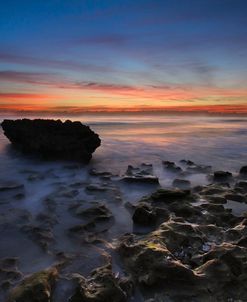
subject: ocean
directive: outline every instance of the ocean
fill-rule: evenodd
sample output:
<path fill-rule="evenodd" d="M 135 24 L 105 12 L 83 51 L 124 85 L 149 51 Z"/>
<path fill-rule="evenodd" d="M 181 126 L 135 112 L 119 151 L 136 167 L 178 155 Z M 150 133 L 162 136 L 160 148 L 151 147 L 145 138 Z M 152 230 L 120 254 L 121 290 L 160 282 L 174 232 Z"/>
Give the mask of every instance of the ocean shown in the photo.
<path fill-rule="evenodd" d="M 154 191 L 155 187 L 145 184 L 137 184 L 129 185 L 120 183 L 116 181 L 107 185 L 109 190 L 96 192 L 87 192 L 84 187 L 93 183 L 102 183 L 101 179 L 91 177 L 89 172 L 92 168 L 97 170 L 110 172 L 117 177 L 121 177 L 129 165 L 138 166 L 144 163 L 153 165 L 153 173 L 159 178 L 159 182 L 162 187 L 170 187 L 175 176 L 165 170 L 162 165 L 162 161 L 173 161 L 178 164 L 181 159 L 191 160 L 198 164 L 211 165 L 214 170 L 225 170 L 237 174 L 241 166 L 247 165 L 247 117 L 237 116 L 233 117 L 223 116 L 173 115 L 151 114 L 135 114 L 86 114 L 79 116 L 52 116 L 48 118 L 78 120 L 90 126 L 92 130 L 99 134 L 102 141 L 100 146 L 93 155 L 92 161 L 86 166 L 65 162 L 46 162 L 33 158 L 25 156 L 12 149 L 9 142 L 0 128 L 0 183 L 16 183 L 24 186 L 19 193 L 0 192 L 0 234 L 1 238 L 0 253 L 0 258 L 9 257 L 18 257 L 18 269 L 25 275 L 49 267 L 57 260 L 57 254 L 62 252 L 76 254 L 76 259 L 66 270 L 75 270 L 86 275 L 94 268 L 104 262 L 105 253 L 111 254 L 113 258 L 113 268 L 116 273 L 121 273 L 121 265 L 109 246 L 120 236 L 127 232 L 143 232 L 142 228 L 135 230 L 126 204 L 135 203 L 144 196 Z M 104 234 L 103 238 L 106 243 L 100 246 L 82 243 L 81 239 L 68 235 L 68 230 L 75 225 L 81 223 L 81 219 L 70 215 L 74 204 L 79 201 L 89 203 L 102 202 L 110 209 L 114 217 L 114 225 Z M 41 248 L 34 234 L 29 232 L 31 225 L 40 228 L 45 236 L 51 236 L 50 244 L 48 250 Z M 206 174 L 194 174 L 187 177 L 193 186 L 210 183 Z M 60 301 L 62 295 L 69 295 L 69 291 L 61 285 L 60 292 L 56 293 L 57 297 L 55 301 Z M 45 224 L 47 212 L 52 214 L 54 222 Z M 1 121 L 5 118 L 17 118 L 17 116 L 1 116 Z M 142 301 L 138 294 L 135 301 Z M 5 295 L 0 296 L 0 301 L 4 301 Z"/>

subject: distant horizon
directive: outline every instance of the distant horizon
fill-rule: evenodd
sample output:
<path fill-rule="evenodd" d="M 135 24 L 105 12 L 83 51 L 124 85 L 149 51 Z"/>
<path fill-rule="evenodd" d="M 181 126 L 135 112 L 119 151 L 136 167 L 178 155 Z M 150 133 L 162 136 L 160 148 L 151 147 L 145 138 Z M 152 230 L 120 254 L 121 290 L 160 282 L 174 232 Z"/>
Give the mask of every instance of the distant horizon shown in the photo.
<path fill-rule="evenodd" d="M 158 107 L 145 106 L 140 108 L 136 107 L 111 108 L 106 106 L 99 107 L 99 106 L 78 107 L 74 106 L 32 106 L 28 105 L 24 106 L 12 105 L 0 105 L 0 114 L 11 114 L 44 115 L 44 116 L 53 114 L 56 115 L 72 115 L 74 116 L 84 114 L 177 114 L 181 115 L 185 114 L 202 115 L 247 115 L 247 106 L 244 104 L 240 105 L 222 105 L 200 106 L 180 106 Z"/>

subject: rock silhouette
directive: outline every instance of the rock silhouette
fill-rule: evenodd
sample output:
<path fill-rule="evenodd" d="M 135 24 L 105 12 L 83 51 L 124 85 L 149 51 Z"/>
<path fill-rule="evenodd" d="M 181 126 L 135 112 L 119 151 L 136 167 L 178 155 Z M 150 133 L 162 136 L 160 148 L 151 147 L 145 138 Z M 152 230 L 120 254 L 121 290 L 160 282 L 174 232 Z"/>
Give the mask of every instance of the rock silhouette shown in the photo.
<path fill-rule="evenodd" d="M 5 119 L 1 124 L 5 135 L 10 141 L 14 147 L 20 150 L 24 153 L 38 155 L 46 159 L 53 159 L 74 160 L 86 163 L 89 162 L 92 157 L 92 153 L 100 146 L 101 141 L 98 135 L 95 133 L 87 126 L 78 121 L 74 122 L 68 120 L 64 122 L 60 120 L 38 119 L 32 120 L 28 119 L 10 120 Z"/>

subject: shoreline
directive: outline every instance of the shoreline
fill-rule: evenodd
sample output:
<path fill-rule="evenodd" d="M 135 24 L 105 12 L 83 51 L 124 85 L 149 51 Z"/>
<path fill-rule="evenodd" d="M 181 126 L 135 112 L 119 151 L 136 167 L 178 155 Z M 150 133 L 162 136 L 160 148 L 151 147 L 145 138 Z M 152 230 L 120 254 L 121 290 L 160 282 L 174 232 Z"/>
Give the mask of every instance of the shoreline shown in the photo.
<path fill-rule="evenodd" d="M 6 257 L 1 257 L 2 283 L 5 294 L 3 299 L 10 295 L 10 301 L 31 292 L 35 295 L 35 286 L 29 286 L 37 283 L 53 296 L 52 301 L 79 301 L 92 294 L 92 301 L 99 301 L 99 297 L 107 298 L 114 296 L 115 301 L 206 301 L 211 298 L 217 301 L 229 301 L 237 298 L 244 301 L 247 291 L 243 292 L 247 269 L 245 265 L 246 244 L 247 182 L 246 172 L 239 174 L 216 172 L 209 166 L 196 164 L 186 159 L 177 163 L 166 161 L 160 164 L 160 168 L 173 176 L 173 187 L 161 187 L 151 164 L 142 164 L 138 166 L 129 166 L 124 175 L 117 175 L 105 170 L 90 169 L 88 172 L 78 164 L 69 164 L 45 171 L 20 170 L 24 182 L 1 183 L 1 238 L 19 238 L 20 244 L 27 244 L 17 252 L 12 244 L 12 257 L 8 250 L 11 246 L 6 240 Z M 46 190 L 32 206 L 26 198 L 31 193 L 30 188 L 35 192 L 42 185 Z M 204 175 L 209 184 L 193 186 L 189 181 L 188 176 Z M 35 251 L 29 260 L 25 256 L 25 249 L 29 246 L 30 252 Z M 235 287 L 231 288 L 228 283 L 234 281 Z M 242 206 L 241 211 L 237 213 L 238 205 Z M 90 284 L 98 291 L 92 292 Z"/>

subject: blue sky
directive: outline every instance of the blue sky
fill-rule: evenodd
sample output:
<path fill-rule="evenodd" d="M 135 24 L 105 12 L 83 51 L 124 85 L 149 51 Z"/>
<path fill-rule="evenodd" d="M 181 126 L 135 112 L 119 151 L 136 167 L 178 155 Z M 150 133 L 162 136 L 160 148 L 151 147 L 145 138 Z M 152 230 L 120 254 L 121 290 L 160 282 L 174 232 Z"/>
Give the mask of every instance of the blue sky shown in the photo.
<path fill-rule="evenodd" d="M 42 1 L 10 1 L 1 4 L 0 13 L 0 104 L 20 106 L 28 104 L 72 106 L 117 107 L 167 106 L 212 105 L 224 104 L 229 105 L 246 105 L 247 53 L 247 2 L 242 0 L 214 0 L 112 1 L 79 1 L 75 0 L 69 1 L 56 0 Z"/>

